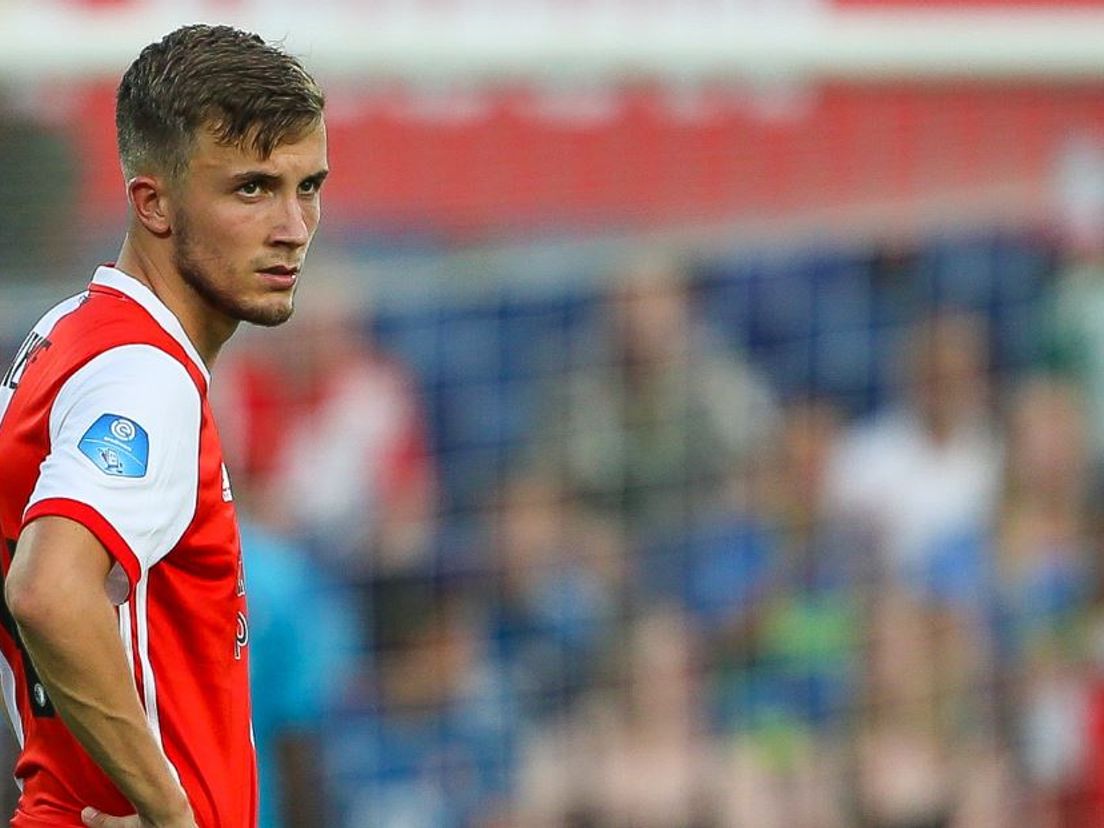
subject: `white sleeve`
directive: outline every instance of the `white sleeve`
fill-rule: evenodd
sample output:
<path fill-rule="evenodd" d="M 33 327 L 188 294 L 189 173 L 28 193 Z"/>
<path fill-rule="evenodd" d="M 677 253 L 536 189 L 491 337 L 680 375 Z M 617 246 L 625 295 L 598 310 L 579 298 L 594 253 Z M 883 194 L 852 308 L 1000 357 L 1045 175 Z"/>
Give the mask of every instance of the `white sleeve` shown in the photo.
<path fill-rule="evenodd" d="M 132 587 L 144 572 L 174 547 L 194 517 L 197 503 L 201 401 L 197 387 L 182 364 L 164 352 L 150 345 L 125 345 L 103 352 L 73 374 L 64 384 L 54 402 L 49 420 L 50 448 L 24 515 L 24 523 L 47 514 L 66 516 L 84 524 L 103 543 Z"/>

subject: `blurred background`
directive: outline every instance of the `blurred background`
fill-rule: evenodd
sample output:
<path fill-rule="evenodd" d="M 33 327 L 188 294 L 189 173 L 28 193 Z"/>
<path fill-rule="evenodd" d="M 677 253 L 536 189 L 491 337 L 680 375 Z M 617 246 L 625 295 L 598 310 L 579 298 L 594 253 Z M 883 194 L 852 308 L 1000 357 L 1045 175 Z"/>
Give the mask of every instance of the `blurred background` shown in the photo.
<path fill-rule="evenodd" d="M 183 22 L 231 22 L 285 43 L 327 87 L 332 176 L 293 322 L 276 331 L 241 330 L 221 356 L 213 388 L 243 527 L 265 828 L 530 828 L 974 828 L 1104 825 L 1104 571 L 1104 3 L 1099 0 L 426 0 L 0 0 L 0 361 L 5 363 L 36 318 L 117 253 L 125 220 L 124 191 L 114 149 L 113 86 L 141 47 Z"/>

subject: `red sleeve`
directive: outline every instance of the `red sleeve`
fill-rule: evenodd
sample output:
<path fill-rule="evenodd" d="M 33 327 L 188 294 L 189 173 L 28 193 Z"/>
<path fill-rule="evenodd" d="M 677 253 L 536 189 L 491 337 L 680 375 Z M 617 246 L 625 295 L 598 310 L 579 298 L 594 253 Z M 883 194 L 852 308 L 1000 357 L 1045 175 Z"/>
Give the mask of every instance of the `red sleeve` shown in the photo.
<path fill-rule="evenodd" d="M 46 516 L 58 516 L 67 518 L 82 525 L 91 532 L 104 547 L 112 558 L 125 570 L 131 590 L 141 577 L 141 566 L 135 554 L 123 538 L 100 513 L 89 505 L 74 500 L 63 498 L 49 498 L 34 503 L 25 513 L 21 530 L 36 519 Z"/>

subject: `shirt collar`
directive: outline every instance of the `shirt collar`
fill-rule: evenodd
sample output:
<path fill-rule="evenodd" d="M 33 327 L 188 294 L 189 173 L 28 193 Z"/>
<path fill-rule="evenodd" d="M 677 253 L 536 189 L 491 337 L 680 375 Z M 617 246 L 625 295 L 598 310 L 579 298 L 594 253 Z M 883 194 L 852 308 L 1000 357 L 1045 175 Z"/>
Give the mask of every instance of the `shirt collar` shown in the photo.
<path fill-rule="evenodd" d="M 92 284 L 107 287 L 122 293 L 142 306 L 164 330 L 178 342 L 203 375 L 206 381 L 210 383 L 210 375 L 206 365 L 184 330 L 179 320 L 167 306 L 146 286 L 133 277 L 114 267 L 106 265 L 97 268 L 92 279 Z"/>

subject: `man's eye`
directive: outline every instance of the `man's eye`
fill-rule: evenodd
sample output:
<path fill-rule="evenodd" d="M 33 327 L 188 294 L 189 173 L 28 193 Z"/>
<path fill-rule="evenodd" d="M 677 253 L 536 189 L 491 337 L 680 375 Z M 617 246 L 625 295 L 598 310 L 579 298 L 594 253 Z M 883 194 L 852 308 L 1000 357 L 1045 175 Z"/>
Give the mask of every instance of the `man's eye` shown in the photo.
<path fill-rule="evenodd" d="M 319 190 L 319 182 L 315 181 L 306 181 L 301 183 L 299 188 L 301 193 L 306 195 L 313 194 Z"/>
<path fill-rule="evenodd" d="M 261 191 L 261 186 L 256 182 L 248 182 L 243 184 L 238 188 L 238 192 L 244 195 L 249 196 L 258 195 Z"/>

